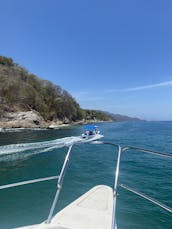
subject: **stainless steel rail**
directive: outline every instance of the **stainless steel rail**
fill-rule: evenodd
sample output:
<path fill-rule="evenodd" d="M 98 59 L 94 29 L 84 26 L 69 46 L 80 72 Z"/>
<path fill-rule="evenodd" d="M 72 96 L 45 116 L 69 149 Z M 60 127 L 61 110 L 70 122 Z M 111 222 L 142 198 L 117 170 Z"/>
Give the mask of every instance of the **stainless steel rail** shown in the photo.
<path fill-rule="evenodd" d="M 47 220 L 46 219 L 45 223 L 50 223 L 53 215 L 54 210 L 56 206 L 60 193 L 60 192 L 62 188 L 64 177 L 68 167 L 70 158 L 71 152 L 73 145 L 74 144 L 71 144 L 68 149 L 63 165 L 59 176 L 53 176 L 44 178 L 40 178 L 32 180 L 18 182 L 10 184 L 0 186 L 0 190 L 19 186 L 31 184 L 39 182 L 47 181 L 55 179 L 58 179 L 57 186 L 57 190 L 51 207 Z"/>
<path fill-rule="evenodd" d="M 121 156 L 125 151 L 130 150 L 134 150 L 146 153 L 151 154 L 158 156 L 164 156 L 162 157 L 172 158 L 172 154 L 168 154 L 155 151 L 141 148 L 130 146 L 121 147 L 121 146 L 110 142 L 96 141 L 95 140 L 94 144 L 102 144 L 111 145 L 118 149 L 117 156 L 117 160 L 115 174 L 114 187 L 113 191 L 114 195 L 113 205 L 112 224 L 112 225 L 111 229 L 117 229 L 116 215 L 116 211 L 117 193 L 117 187 L 119 186 L 131 192 L 144 198 L 166 210 L 171 213 L 172 213 L 172 208 L 171 208 L 156 200 L 146 195 L 131 188 L 127 186 L 122 184 L 120 185 L 118 185 L 119 176 L 120 168 Z"/>
<path fill-rule="evenodd" d="M 56 206 L 57 202 L 59 198 L 60 192 L 62 188 L 64 177 L 68 167 L 70 158 L 71 152 L 73 145 L 74 144 L 70 145 L 63 165 L 62 168 L 62 170 L 61 170 L 59 178 L 58 177 L 57 189 L 52 205 L 47 219 L 46 222 L 47 224 L 50 223 L 53 215 L 54 210 Z"/>
<path fill-rule="evenodd" d="M 120 145 L 109 142 L 98 141 L 95 141 L 91 143 L 94 144 L 104 144 L 113 146 L 118 149 L 117 156 L 116 168 L 115 173 L 115 177 L 113 189 L 113 203 L 112 224 L 111 229 L 117 229 L 116 218 L 116 209 L 117 195 L 118 179 L 119 177 L 120 163 L 122 151 L 122 149 Z"/>
<path fill-rule="evenodd" d="M 55 179 L 58 179 L 59 176 L 52 176 L 50 177 L 35 179 L 27 181 L 23 181 L 15 183 L 4 185 L 0 186 L 0 190 L 2 189 L 6 189 L 8 188 L 20 186 L 29 184 L 41 182 Z"/>
<path fill-rule="evenodd" d="M 112 224 L 111 229 L 117 229 L 116 215 L 117 201 L 117 192 L 118 186 L 119 186 L 143 198 L 148 200 L 166 210 L 171 213 L 172 213 L 172 208 L 171 208 L 152 198 L 138 191 L 123 184 L 118 185 L 119 175 L 120 169 L 121 157 L 124 152 L 128 150 L 135 150 L 141 152 L 147 153 L 159 156 L 167 157 L 168 158 L 172 158 L 172 154 L 168 154 L 150 150 L 145 149 L 136 147 L 130 146 L 121 147 L 120 145 L 109 142 L 97 141 L 95 141 L 91 143 L 94 144 L 103 144 L 110 145 L 116 148 L 117 150 L 117 157 L 116 168 L 114 177 L 113 194 L 113 207 L 112 220 Z M 64 177 L 66 173 L 68 167 L 71 154 L 72 148 L 74 144 L 71 144 L 68 148 L 68 149 L 63 165 L 59 176 L 54 176 L 43 178 L 36 179 L 27 181 L 23 181 L 11 184 L 5 185 L 0 186 L 0 190 L 13 187 L 30 184 L 49 180 L 58 179 L 56 192 L 47 220 L 44 222 L 47 223 L 47 224 L 51 222 L 56 205 L 59 198 L 60 192 L 62 188 Z"/>
<path fill-rule="evenodd" d="M 124 147 L 122 148 L 122 152 L 127 151 L 125 150 L 130 150 L 130 149 L 146 153 L 151 154 L 158 155 L 156 156 L 161 156 L 169 158 L 172 158 L 172 154 L 168 154 L 155 151 L 141 148 L 137 147 L 129 146 Z"/>
<path fill-rule="evenodd" d="M 162 203 L 158 201 L 153 198 L 149 197 L 149 196 L 142 193 L 132 188 L 131 188 L 128 186 L 121 184 L 119 184 L 119 186 L 139 196 L 157 205 L 158 206 L 159 206 L 165 210 L 171 213 L 172 213 L 172 208 L 167 206 L 168 205 L 162 204 Z"/>

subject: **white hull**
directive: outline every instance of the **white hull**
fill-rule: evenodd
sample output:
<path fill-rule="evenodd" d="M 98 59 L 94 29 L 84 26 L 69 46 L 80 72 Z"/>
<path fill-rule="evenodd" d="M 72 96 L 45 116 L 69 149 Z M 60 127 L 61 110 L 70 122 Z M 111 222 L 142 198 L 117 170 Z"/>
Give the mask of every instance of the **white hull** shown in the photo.
<path fill-rule="evenodd" d="M 97 140 L 104 137 L 105 136 L 100 134 L 96 134 L 94 135 L 90 135 L 83 137 L 81 137 L 81 139 L 82 143 L 87 142 L 88 142 L 92 141 Z"/>

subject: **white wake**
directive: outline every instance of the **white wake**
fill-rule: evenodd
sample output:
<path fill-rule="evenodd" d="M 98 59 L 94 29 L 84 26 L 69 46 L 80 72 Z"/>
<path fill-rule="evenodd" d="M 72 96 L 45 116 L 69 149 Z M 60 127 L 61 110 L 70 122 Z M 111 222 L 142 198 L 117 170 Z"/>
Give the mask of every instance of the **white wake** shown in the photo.
<path fill-rule="evenodd" d="M 71 145 L 71 144 L 84 143 L 96 140 L 103 137 L 103 135 L 98 134 L 88 139 L 83 139 L 82 137 L 78 136 L 67 137 L 53 140 L 49 141 L 40 142 L 30 143 L 16 144 L 12 144 L 8 145 L 0 146 L 0 156 L 5 155 L 22 152 L 24 151 L 37 150 L 37 153 L 45 152 L 50 151 L 56 148 L 60 148 Z"/>

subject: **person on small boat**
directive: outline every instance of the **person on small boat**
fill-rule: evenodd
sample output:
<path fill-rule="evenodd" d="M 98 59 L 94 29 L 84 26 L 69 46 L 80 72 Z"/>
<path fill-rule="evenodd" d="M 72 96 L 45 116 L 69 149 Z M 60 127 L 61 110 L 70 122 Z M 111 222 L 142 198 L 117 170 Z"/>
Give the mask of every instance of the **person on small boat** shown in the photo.
<path fill-rule="evenodd" d="M 100 131 L 99 131 L 97 126 L 87 126 L 85 131 L 83 135 L 82 133 L 82 137 L 87 137 L 95 135 L 100 133 Z"/>
<path fill-rule="evenodd" d="M 85 135 L 90 135 L 90 131 L 88 130 L 86 130 L 85 133 Z"/>
<path fill-rule="evenodd" d="M 98 127 L 96 126 L 95 125 L 94 133 L 97 134 L 99 133 Z"/>

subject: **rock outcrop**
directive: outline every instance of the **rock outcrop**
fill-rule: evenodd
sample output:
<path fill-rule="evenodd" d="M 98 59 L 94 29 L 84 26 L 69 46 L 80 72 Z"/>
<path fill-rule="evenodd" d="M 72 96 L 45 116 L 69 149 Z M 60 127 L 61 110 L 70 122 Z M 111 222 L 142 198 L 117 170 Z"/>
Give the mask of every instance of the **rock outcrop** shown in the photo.
<path fill-rule="evenodd" d="M 44 120 L 43 118 L 38 112 L 34 111 L 28 111 L 24 112 L 8 112 L 4 113 L 0 120 L 0 128 L 39 128 L 48 127 L 48 125 Z"/>

